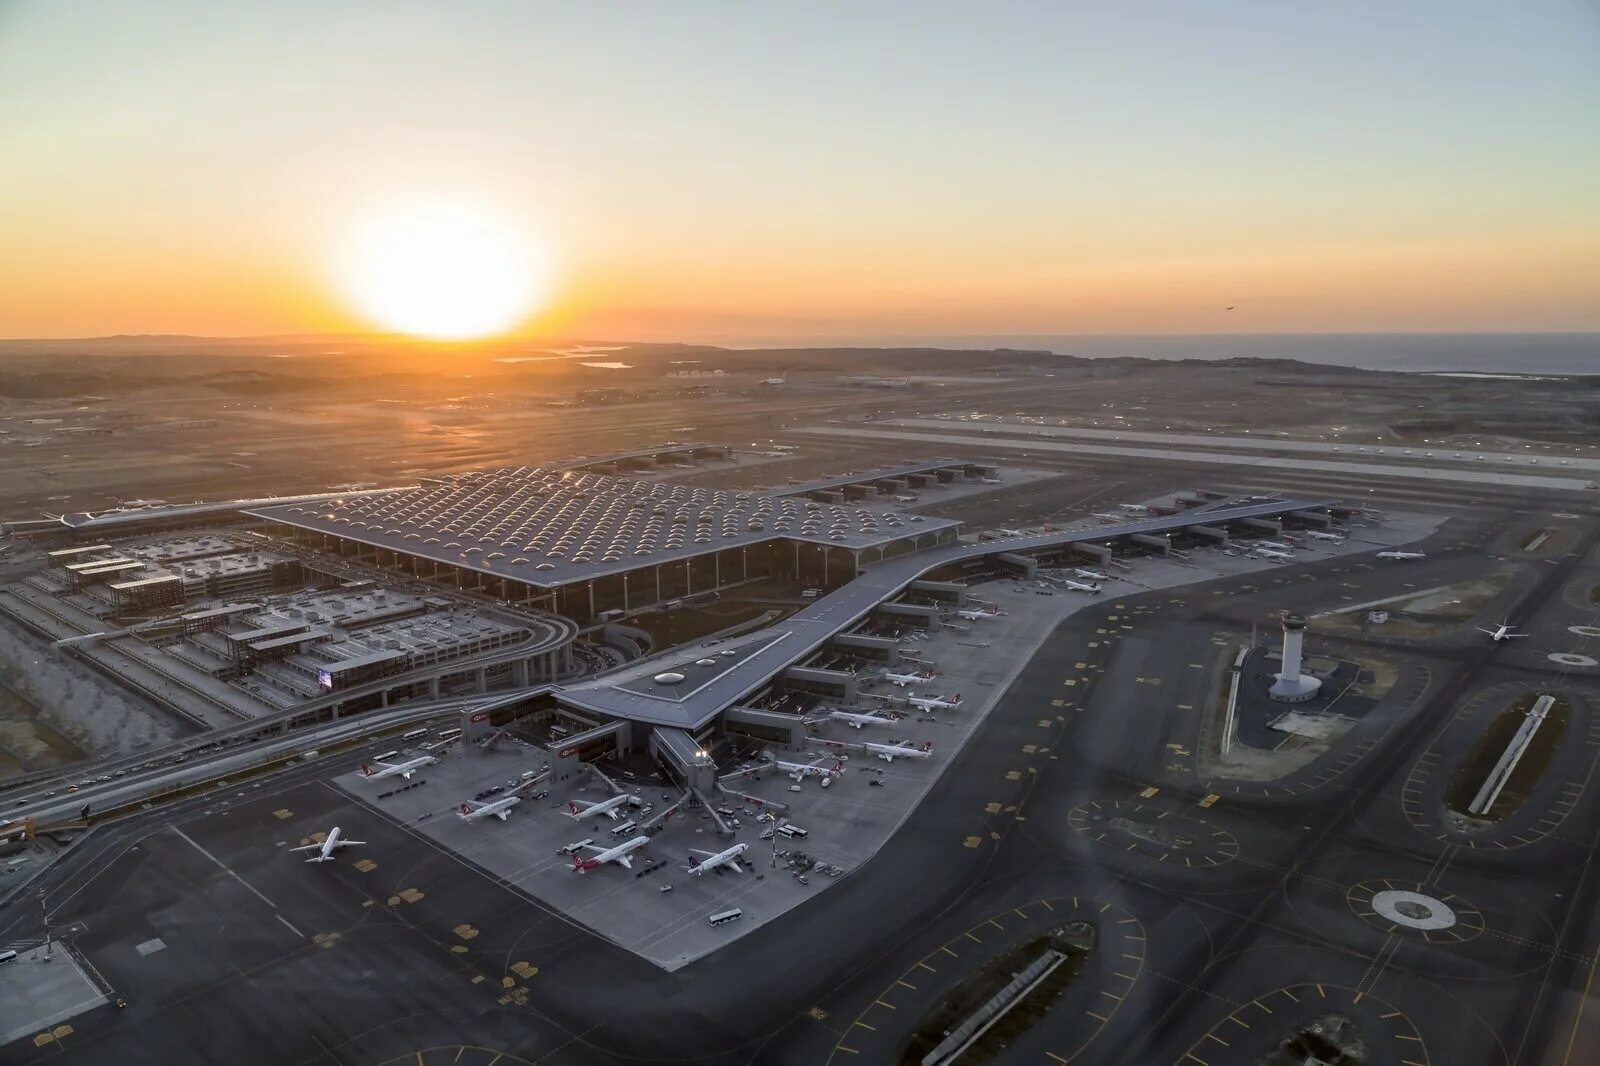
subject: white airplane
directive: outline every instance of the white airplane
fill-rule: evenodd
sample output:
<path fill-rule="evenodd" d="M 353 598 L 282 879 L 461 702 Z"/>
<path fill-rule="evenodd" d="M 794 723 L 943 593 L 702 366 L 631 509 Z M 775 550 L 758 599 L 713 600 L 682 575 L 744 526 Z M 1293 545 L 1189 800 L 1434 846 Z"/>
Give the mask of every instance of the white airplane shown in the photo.
<path fill-rule="evenodd" d="M 736 873 L 742 873 L 743 869 L 737 860 L 748 848 L 748 844 L 738 843 L 720 852 L 713 853 L 690 848 L 692 855 L 706 856 L 698 861 L 691 857 L 687 872 L 694 876 L 700 876 L 722 867 L 728 867 Z"/>
<path fill-rule="evenodd" d="M 926 743 L 920 748 L 903 745 L 891 744 L 878 744 L 870 743 L 863 745 L 864 749 L 887 762 L 892 762 L 896 758 L 912 758 L 919 759 L 931 757 L 932 741 Z"/>
<path fill-rule="evenodd" d="M 1338 534 L 1329 532 L 1312 530 L 1308 530 L 1306 535 L 1314 539 L 1335 542 L 1341 542 L 1346 538 Z"/>
<path fill-rule="evenodd" d="M 1287 561 L 1295 559 L 1293 555 L 1286 552 L 1257 547 L 1251 552 L 1256 556 L 1277 561 Z"/>
<path fill-rule="evenodd" d="M 579 800 L 568 800 L 568 816 L 576 820 L 592 816 L 603 815 L 613 820 L 620 818 L 619 809 L 630 802 L 631 796 L 627 794 L 621 794 L 604 801 L 592 803 Z"/>
<path fill-rule="evenodd" d="M 959 691 L 949 701 L 936 696 L 919 697 L 912 693 L 900 700 L 925 712 L 930 712 L 945 709 L 956 709 L 962 701 Z"/>
<path fill-rule="evenodd" d="M 809 776 L 818 776 L 827 781 L 844 773 L 843 762 L 837 762 L 831 767 L 822 766 L 823 760 L 819 758 L 808 764 L 801 764 L 782 761 L 775 761 L 772 765 L 789 776 L 792 780 L 799 782 Z"/>
<path fill-rule="evenodd" d="M 1105 522 L 1124 522 L 1125 516 L 1120 514 L 1100 512 L 1102 513 L 1094 513 L 1092 517 L 1098 518 Z"/>
<path fill-rule="evenodd" d="M 1068 590 L 1093 594 L 1099 594 L 1102 590 L 1102 586 L 1097 583 L 1089 583 L 1079 582 L 1068 579 L 1063 581 L 1063 587 Z"/>
<path fill-rule="evenodd" d="M 1119 504 L 1120 509 L 1126 512 L 1142 514 L 1148 512 L 1148 506 L 1140 504 L 1125 504 Z"/>
<path fill-rule="evenodd" d="M 963 609 L 958 609 L 956 613 L 959 617 L 969 620 L 977 620 L 998 617 L 1000 614 L 999 610 L 986 612 L 978 609 L 965 608 Z"/>
<path fill-rule="evenodd" d="M 931 679 L 932 675 L 928 673 L 912 674 L 905 674 L 888 671 L 881 675 L 882 680 L 886 680 L 899 687 L 904 687 Z"/>
<path fill-rule="evenodd" d="M 1476 627 L 1478 631 L 1489 635 L 1494 642 L 1498 642 L 1528 636 L 1529 634 L 1518 633 L 1513 631 L 1509 623 L 1502 623 L 1492 630 L 1480 627 Z"/>
<path fill-rule="evenodd" d="M 1024 535 L 1023 531 L 1016 529 L 1000 528 L 995 531 L 1000 535 L 1010 537 L 1019 537 Z"/>
<path fill-rule="evenodd" d="M 869 725 L 883 725 L 894 724 L 894 720 L 876 715 L 839 711 L 834 711 L 829 715 L 832 719 L 843 722 L 858 730 Z"/>
<path fill-rule="evenodd" d="M 459 816 L 464 822 L 487 816 L 493 816 L 503 821 L 507 819 L 511 809 L 523 801 L 520 796 L 512 795 L 487 803 L 477 803 L 473 801 L 464 801 L 459 808 Z"/>
<path fill-rule="evenodd" d="M 426 766 L 440 762 L 435 756 L 421 756 L 401 763 L 387 763 L 380 761 L 376 763 L 376 769 L 373 765 L 363 764 L 360 769 L 364 779 L 377 780 L 397 775 L 409 780 L 416 771 Z"/>
<path fill-rule="evenodd" d="M 1255 542 L 1255 546 L 1259 548 L 1265 548 L 1280 551 L 1291 551 L 1294 546 L 1287 543 L 1275 541 L 1268 541 L 1262 540 Z"/>
<path fill-rule="evenodd" d="M 1412 560 L 1425 558 L 1425 553 L 1421 552 L 1411 552 L 1395 550 L 1389 551 L 1381 551 L 1374 554 L 1376 558 L 1392 560 Z"/>
<path fill-rule="evenodd" d="M 364 846 L 366 842 L 341 838 L 341 830 L 336 825 L 321 844 L 314 844 L 288 849 L 293 852 L 318 851 L 318 854 L 305 860 L 307 863 L 332 861 L 335 857 L 335 852 L 341 848 L 353 846 Z"/>
<path fill-rule="evenodd" d="M 982 483 L 989 484 L 999 484 L 1003 483 L 1003 479 L 997 478 L 984 477 L 980 479 Z"/>
<path fill-rule="evenodd" d="M 914 495 L 897 495 L 892 498 L 898 502 L 917 502 L 918 497 Z"/>
<path fill-rule="evenodd" d="M 602 848 L 598 845 L 588 844 L 582 846 L 582 850 L 595 852 L 592 856 L 585 857 L 573 856 L 573 870 L 580 873 L 585 873 L 609 863 L 615 862 L 630 870 L 632 866 L 631 854 L 650 843 L 647 836 L 639 835 L 611 848 Z"/>
<path fill-rule="evenodd" d="M 1080 578 L 1090 581 L 1099 582 L 1114 580 L 1107 575 L 1096 571 L 1080 568 L 1072 568 L 1072 572 Z"/>

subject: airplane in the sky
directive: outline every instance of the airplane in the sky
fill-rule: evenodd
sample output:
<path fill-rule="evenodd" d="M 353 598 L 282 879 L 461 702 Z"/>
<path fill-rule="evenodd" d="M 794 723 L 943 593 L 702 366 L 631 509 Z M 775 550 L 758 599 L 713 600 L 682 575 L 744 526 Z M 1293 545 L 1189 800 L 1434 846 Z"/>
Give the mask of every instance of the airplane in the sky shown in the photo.
<path fill-rule="evenodd" d="M 1253 550 L 1253 554 L 1259 557 L 1277 561 L 1286 561 L 1293 560 L 1294 556 L 1286 552 L 1273 550 L 1266 548 L 1258 547 Z"/>
<path fill-rule="evenodd" d="M 1518 633 L 1513 631 L 1509 623 L 1503 622 L 1493 629 L 1477 627 L 1478 631 L 1487 634 L 1495 642 L 1529 636 L 1529 634 Z"/>
<path fill-rule="evenodd" d="M 931 679 L 932 675 L 928 673 L 917 673 L 909 674 L 887 671 L 880 677 L 899 687 L 904 687 Z"/>
<path fill-rule="evenodd" d="M 378 780 L 397 775 L 409 780 L 416 771 L 426 766 L 435 764 L 440 761 L 434 756 L 425 755 L 399 763 L 386 763 L 379 760 L 376 765 L 362 764 L 361 772 L 365 780 Z"/>
<path fill-rule="evenodd" d="M 620 816 L 619 809 L 629 803 L 632 797 L 625 793 L 600 802 L 591 803 L 580 800 L 568 800 L 568 816 L 576 820 L 592 816 L 603 815 L 616 821 Z"/>
<path fill-rule="evenodd" d="M 583 857 L 573 854 L 573 870 L 580 873 L 585 873 L 609 863 L 617 863 L 628 869 L 632 868 L 631 854 L 649 844 L 649 837 L 640 834 L 614 847 L 606 848 L 591 844 L 582 845 L 581 850 L 595 852 L 591 856 Z"/>
<path fill-rule="evenodd" d="M 487 803 L 477 803 L 473 801 L 464 801 L 459 808 L 459 817 L 465 822 L 488 816 L 493 816 L 503 821 L 507 819 L 511 809 L 522 802 L 521 796 L 510 795 Z"/>
<path fill-rule="evenodd" d="M 1340 534 L 1329 532 L 1312 530 L 1308 530 L 1306 535 L 1314 539 L 1336 542 L 1341 542 L 1346 538 Z"/>
<path fill-rule="evenodd" d="M 907 758 L 922 759 L 931 757 L 932 742 L 928 741 L 921 748 L 898 744 L 880 744 L 870 743 L 863 745 L 864 750 L 877 756 L 887 762 L 891 762 L 896 758 Z"/>
<path fill-rule="evenodd" d="M 992 611 L 983 611 L 978 609 L 968 608 L 965 608 L 956 610 L 956 614 L 963 619 L 972 620 L 979 620 L 997 617 L 1001 614 L 998 610 Z"/>
<path fill-rule="evenodd" d="M 859 729 L 871 725 L 885 725 L 894 724 L 894 719 L 887 718 L 876 715 L 839 711 L 832 711 L 829 716 L 834 720 L 841 721 L 854 728 Z"/>
<path fill-rule="evenodd" d="M 335 826 L 321 843 L 292 848 L 287 850 L 295 852 L 317 851 L 318 854 L 306 859 L 307 863 L 332 861 L 340 847 L 364 846 L 367 842 L 342 838 L 340 828 Z"/>
<path fill-rule="evenodd" d="M 1425 558 L 1425 553 L 1421 552 L 1413 552 L 1394 550 L 1382 551 L 1375 553 L 1376 558 L 1391 560 L 1412 560 Z"/>
<path fill-rule="evenodd" d="M 1088 581 L 1099 582 L 1114 580 L 1108 576 L 1099 572 L 1081 568 L 1072 568 L 1072 572 L 1080 578 Z"/>
<path fill-rule="evenodd" d="M 1085 583 L 1067 579 L 1063 581 L 1063 587 L 1068 590 L 1093 594 L 1097 594 L 1102 592 L 1102 586 L 1097 583 Z"/>
<path fill-rule="evenodd" d="M 824 760 L 820 758 L 808 764 L 802 764 L 778 760 L 771 764 L 798 783 L 806 777 L 813 776 L 821 777 L 825 783 L 844 773 L 843 762 L 836 762 L 830 767 L 822 765 Z"/>
<path fill-rule="evenodd" d="M 747 843 L 737 843 L 722 851 L 713 853 L 690 848 L 691 854 L 705 857 L 698 860 L 691 857 L 687 872 L 695 876 L 700 876 L 723 867 L 731 868 L 735 873 L 742 873 L 743 869 L 737 860 L 749 849 Z"/>

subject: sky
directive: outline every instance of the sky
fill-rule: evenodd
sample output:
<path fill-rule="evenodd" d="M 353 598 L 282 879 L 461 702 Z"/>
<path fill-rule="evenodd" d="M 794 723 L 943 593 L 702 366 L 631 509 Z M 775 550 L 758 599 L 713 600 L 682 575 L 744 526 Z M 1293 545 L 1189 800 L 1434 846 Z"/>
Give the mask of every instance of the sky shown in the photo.
<path fill-rule="evenodd" d="M 401 2 L 0 0 L 0 337 L 76 337 L 123 333 L 238 335 L 343 332 L 375 328 L 339 281 L 339 255 L 365 220 L 398 204 L 468 204 L 536 246 L 548 279 L 519 333 L 639 340 L 1100 333 L 1600 330 L 1600 3 L 1578 0 L 1286 3 L 1270 0 L 987 3 Z"/>

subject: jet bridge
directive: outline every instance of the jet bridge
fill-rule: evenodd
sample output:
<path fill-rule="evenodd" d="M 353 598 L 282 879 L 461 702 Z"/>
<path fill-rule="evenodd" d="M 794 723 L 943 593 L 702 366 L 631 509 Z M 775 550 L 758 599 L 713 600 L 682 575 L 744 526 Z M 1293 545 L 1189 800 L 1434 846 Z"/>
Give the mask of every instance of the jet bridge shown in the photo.
<path fill-rule="evenodd" d="M 716 765 L 708 752 L 699 745 L 688 732 L 678 728 L 662 726 L 652 730 L 647 746 L 649 752 L 684 789 L 697 792 L 709 790 L 715 782 Z"/>

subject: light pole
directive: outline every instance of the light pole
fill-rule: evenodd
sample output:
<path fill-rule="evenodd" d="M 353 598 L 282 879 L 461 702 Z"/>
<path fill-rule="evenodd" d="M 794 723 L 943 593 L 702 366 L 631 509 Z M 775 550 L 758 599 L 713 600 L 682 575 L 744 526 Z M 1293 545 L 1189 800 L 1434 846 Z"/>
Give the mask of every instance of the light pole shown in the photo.
<path fill-rule="evenodd" d="M 45 893 L 41 890 L 38 895 L 44 929 L 45 950 L 44 961 L 48 962 L 52 960 L 50 927 L 49 926 L 49 912 L 46 905 Z"/>
<path fill-rule="evenodd" d="M 787 824 L 787 818 L 775 819 L 773 824 L 772 831 L 771 867 L 775 869 L 776 865 L 776 850 L 780 827 Z"/>

